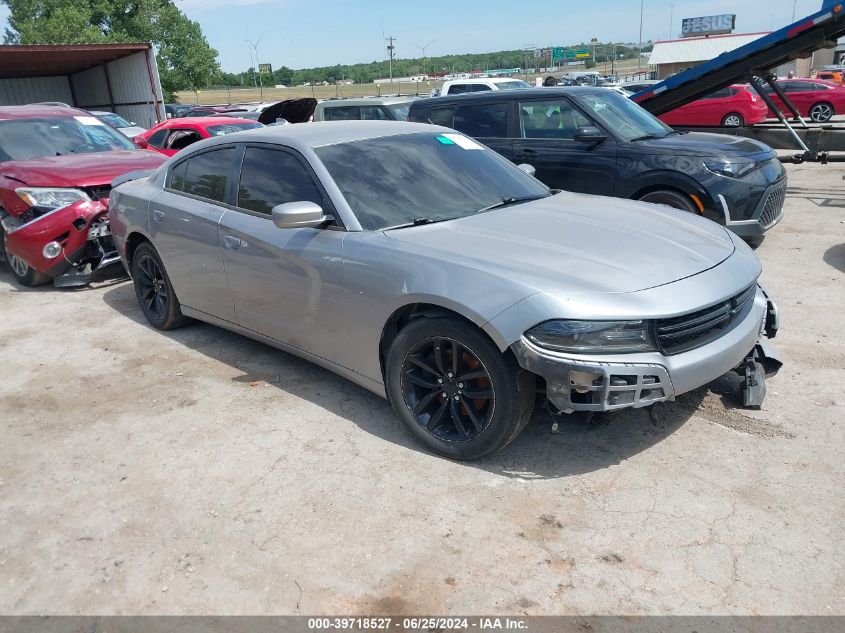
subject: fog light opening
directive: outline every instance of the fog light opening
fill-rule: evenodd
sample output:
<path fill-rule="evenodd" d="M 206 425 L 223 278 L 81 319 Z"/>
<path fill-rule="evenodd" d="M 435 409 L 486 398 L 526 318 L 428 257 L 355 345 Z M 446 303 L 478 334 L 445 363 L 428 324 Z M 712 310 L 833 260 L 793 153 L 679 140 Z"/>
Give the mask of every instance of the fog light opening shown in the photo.
<path fill-rule="evenodd" d="M 62 252 L 62 247 L 57 241 L 52 241 L 45 245 L 42 251 L 42 255 L 47 259 L 54 259 L 59 256 Z"/>
<path fill-rule="evenodd" d="M 603 375 L 601 374 L 578 371 L 570 371 L 569 374 L 570 382 L 576 392 L 583 394 L 587 393 L 592 390 L 591 387 L 601 387 L 603 384 Z"/>

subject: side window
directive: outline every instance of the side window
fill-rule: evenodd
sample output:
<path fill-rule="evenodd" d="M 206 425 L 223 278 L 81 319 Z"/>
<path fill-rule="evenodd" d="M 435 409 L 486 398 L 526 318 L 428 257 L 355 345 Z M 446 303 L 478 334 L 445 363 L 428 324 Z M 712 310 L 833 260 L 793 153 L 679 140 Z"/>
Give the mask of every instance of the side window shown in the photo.
<path fill-rule="evenodd" d="M 577 128 L 594 125 L 590 120 L 572 106 L 568 101 L 561 99 L 538 102 L 523 102 L 519 104 L 520 112 L 520 124 L 523 138 L 548 138 L 573 140 Z"/>
<path fill-rule="evenodd" d="M 716 91 L 702 98 L 705 99 L 713 99 L 726 98 L 731 96 L 734 94 L 730 88 L 725 88 Z"/>
<path fill-rule="evenodd" d="M 233 146 L 223 149 L 210 151 L 195 156 L 182 163 L 179 167 L 185 166 L 184 174 L 178 173 L 178 167 L 172 172 L 171 188 L 180 190 L 185 193 L 194 195 L 218 202 L 226 203 L 226 193 L 228 180 L 230 176 L 236 149 Z M 181 178 L 181 187 L 176 187 L 177 181 Z"/>
<path fill-rule="evenodd" d="M 830 89 L 830 87 L 824 84 L 813 83 L 811 84 L 806 84 L 810 86 L 810 90 L 826 90 Z"/>
<path fill-rule="evenodd" d="M 454 117 L 454 128 L 471 137 L 480 138 L 508 138 L 508 130 L 509 102 L 495 104 L 469 105 L 459 107 Z"/>
<path fill-rule="evenodd" d="M 346 107 L 337 107 L 325 108 L 324 113 L 324 120 L 328 121 L 349 120 L 359 120 L 361 117 L 360 108 L 355 106 L 348 106 Z"/>
<path fill-rule="evenodd" d="M 433 124 L 451 128 L 454 127 L 454 118 L 455 110 L 454 106 L 449 108 L 444 108 L 432 110 L 428 117 L 428 121 Z"/>
<path fill-rule="evenodd" d="M 157 132 L 148 138 L 148 145 L 157 148 L 162 148 L 163 142 L 169 131 L 166 129 L 162 129 Z"/>
<path fill-rule="evenodd" d="M 194 130 L 186 129 L 173 129 L 164 143 L 164 149 L 180 150 L 202 139 L 201 135 Z"/>
<path fill-rule="evenodd" d="M 170 173 L 168 187 L 178 191 L 184 191 L 185 180 L 185 176 L 187 172 L 188 161 L 183 161 L 173 168 Z"/>
<path fill-rule="evenodd" d="M 377 106 L 360 107 L 360 118 L 363 120 L 389 120 L 389 117 L 382 107 Z"/>
<path fill-rule="evenodd" d="M 476 92 L 489 91 L 493 89 L 489 86 L 485 84 L 474 84 L 470 86 L 471 90 L 471 92 Z"/>
<path fill-rule="evenodd" d="M 323 197 L 301 160 L 288 152 L 271 149 L 249 147 L 246 151 L 242 166 L 238 191 L 238 207 L 269 215 L 274 206 L 288 202 L 309 201 L 316 203 L 325 208 Z"/>
<path fill-rule="evenodd" d="M 465 84 L 455 84 L 449 87 L 448 95 L 459 94 L 463 94 L 469 91 L 470 86 Z"/>

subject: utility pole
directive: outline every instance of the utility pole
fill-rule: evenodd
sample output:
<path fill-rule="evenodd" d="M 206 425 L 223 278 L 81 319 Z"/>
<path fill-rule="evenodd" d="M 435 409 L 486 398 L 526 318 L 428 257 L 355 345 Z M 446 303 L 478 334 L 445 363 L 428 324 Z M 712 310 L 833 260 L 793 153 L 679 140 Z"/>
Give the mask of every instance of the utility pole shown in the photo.
<path fill-rule="evenodd" d="M 670 4 L 670 12 L 669 31 L 669 35 L 667 39 L 671 40 L 673 36 L 672 37 L 673 23 L 673 18 L 674 4 Z"/>
<path fill-rule="evenodd" d="M 638 61 L 637 68 L 638 74 L 641 70 L 642 52 L 642 43 L 643 39 L 642 35 L 643 27 L 644 0 L 641 0 L 640 22 L 639 27 L 639 40 L 637 53 L 638 55 Z"/>
<path fill-rule="evenodd" d="M 395 37 L 391 36 L 386 40 L 388 41 L 387 50 L 389 57 L 389 73 L 391 88 L 391 93 L 393 88 L 393 76 L 392 63 L 394 58 L 395 50 L 395 46 L 394 42 L 396 41 Z"/>

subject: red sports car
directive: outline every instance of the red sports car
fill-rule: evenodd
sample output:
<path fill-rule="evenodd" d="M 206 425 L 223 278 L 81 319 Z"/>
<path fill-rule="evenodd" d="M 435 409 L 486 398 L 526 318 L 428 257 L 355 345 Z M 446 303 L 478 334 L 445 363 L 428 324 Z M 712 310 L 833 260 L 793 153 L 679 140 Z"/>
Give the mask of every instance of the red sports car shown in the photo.
<path fill-rule="evenodd" d="M 140 147 L 158 152 L 172 157 L 180 150 L 199 140 L 263 126 L 255 121 L 232 117 L 208 117 L 187 117 L 170 119 L 154 127 L 133 139 Z"/>
<path fill-rule="evenodd" d="M 808 117 L 817 122 L 827 122 L 835 115 L 839 113 L 845 114 L 845 87 L 829 81 L 814 79 L 786 79 L 778 82 L 790 100 L 797 108 L 802 116 Z M 779 108 L 788 118 L 792 115 L 777 95 L 772 92 L 770 95 Z M 774 117 L 775 113 L 771 112 L 770 116 Z"/>
<path fill-rule="evenodd" d="M 717 91 L 709 95 L 659 116 L 662 121 L 671 126 L 708 126 L 737 127 L 759 123 L 768 119 L 768 108 L 759 96 L 746 86 L 734 85 Z"/>

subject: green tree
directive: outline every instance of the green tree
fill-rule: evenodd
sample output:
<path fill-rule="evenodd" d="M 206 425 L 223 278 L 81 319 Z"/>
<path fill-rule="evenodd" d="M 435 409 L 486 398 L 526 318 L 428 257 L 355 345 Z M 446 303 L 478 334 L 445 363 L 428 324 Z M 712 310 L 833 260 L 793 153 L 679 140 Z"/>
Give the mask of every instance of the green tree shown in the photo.
<path fill-rule="evenodd" d="M 220 71 L 216 52 L 208 43 L 198 23 L 187 18 L 172 0 L 0 0 L 10 9 L 9 23 L 4 39 L 7 44 L 65 44 L 130 42 L 149 41 L 155 46 L 162 87 L 168 97 L 177 90 L 194 90 L 207 86 Z"/>

